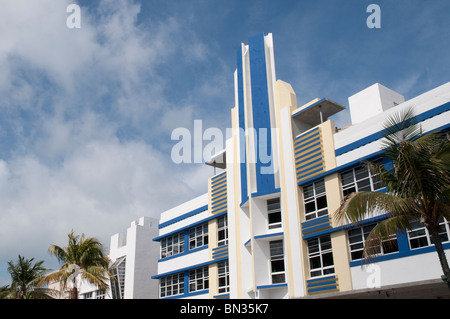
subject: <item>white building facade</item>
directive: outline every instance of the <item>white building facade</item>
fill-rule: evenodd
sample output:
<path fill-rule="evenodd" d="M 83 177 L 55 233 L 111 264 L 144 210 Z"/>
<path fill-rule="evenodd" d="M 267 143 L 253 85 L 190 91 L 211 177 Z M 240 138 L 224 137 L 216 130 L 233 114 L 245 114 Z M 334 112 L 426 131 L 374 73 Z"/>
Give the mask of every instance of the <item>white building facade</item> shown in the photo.
<path fill-rule="evenodd" d="M 113 299 L 153 299 L 158 298 L 158 281 L 151 278 L 151 274 L 157 272 L 157 255 L 159 251 L 159 245 L 152 240 L 158 233 L 158 219 L 146 217 L 142 217 L 137 220 L 132 222 L 126 233 L 125 237 L 119 233 L 111 236 L 110 245 L 110 253 L 111 265 L 109 270 L 116 279 L 111 281 L 110 288 L 111 290 L 109 296 Z"/>
<path fill-rule="evenodd" d="M 382 252 L 377 258 L 376 267 L 362 265 L 362 250 L 366 234 L 376 222 L 384 218 L 383 214 L 357 225 L 336 225 L 332 216 L 347 193 L 364 190 L 385 191 L 384 186 L 361 164 L 366 160 L 373 161 L 381 159 L 381 143 L 384 120 L 393 113 L 412 106 L 425 133 L 437 130 L 447 132 L 450 127 L 450 82 L 407 101 L 400 94 L 378 83 L 350 97 L 349 104 L 352 125 L 344 129 L 337 129 L 330 117 L 345 109 L 342 105 L 326 98 L 318 98 L 298 108 L 296 94 L 291 85 L 276 78 L 272 35 L 259 34 L 249 39 L 248 45 L 242 44 L 237 55 L 237 67 L 234 75 L 235 87 L 235 105 L 231 110 L 232 135 L 226 142 L 226 148 L 207 163 L 221 170 L 209 180 L 207 193 L 161 214 L 158 236 L 153 240 L 160 245 L 158 269 L 153 278 L 159 280 L 159 298 L 301 298 L 362 291 L 368 289 L 423 282 L 440 278 L 442 271 L 435 250 L 425 229 L 420 224 L 411 232 L 397 234 L 393 248 Z M 442 234 L 447 255 L 450 248 L 449 221 L 442 219 Z"/>

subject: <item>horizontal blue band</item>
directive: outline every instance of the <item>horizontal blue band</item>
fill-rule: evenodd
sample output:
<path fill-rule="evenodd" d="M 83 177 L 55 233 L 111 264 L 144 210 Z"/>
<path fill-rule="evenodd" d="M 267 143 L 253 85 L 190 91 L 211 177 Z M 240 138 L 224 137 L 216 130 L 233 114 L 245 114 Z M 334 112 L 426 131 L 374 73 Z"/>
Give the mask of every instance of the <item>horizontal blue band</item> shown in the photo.
<path fill-rule="evenodd" d="M 294 152 L 296 152 L 300 150 L 304 150 L 311 146 L 312 145 L 317 143 L 315 142 L 320 142 L 320 136 L 318 136 L 310 140 L 305 140 L 305 142 L 301 143 L 297 144 L 299 145 L 294 145 Z M 318 135 L 319 133 L 320 132 L 316 133 Z"/>
<path fill-rule="evenodd" d="M 179 269 L 172 271 L 156 275 L 150 277 L 153 279 L 158 279 L 167 276 L 180 273 L 191 270 L 199 268 L 212 264 L 227 260 L 228 260 L 228 257 L 224 257 L 226 258 L 223 258 L 202 263 Z"/>
<path fill-rule="evenodd" d="M 287 287 L 287 283 L 281 283 L 277 284 L 263 285 L 261 285 L 257 286 L 257 289 L 267 289 L 274 288 Z"/>
<path fill-rule="evenodd" d="M 335 150 L 335 156 L 339 156 L 350 151 L 382 138 L 386 131 L 382 130 L 367 136 L 366 137 Z M 430 110 L 415 116 L 413 120 L 420 122 L 442 113 L 450 110 L 450 101 L 444 104 L 434 108 Z"/>
<path fill-rule="evenodd" d="M 204 205 L 204 206 L 198 208 L 191 211 L 180 216 L 163 223 L 160 223 L 158 227 L 160 229 L 175 223 L 187 218 L 195 215 L 202 212 L 207 210 L 208 209 L 208 205 Z"/>

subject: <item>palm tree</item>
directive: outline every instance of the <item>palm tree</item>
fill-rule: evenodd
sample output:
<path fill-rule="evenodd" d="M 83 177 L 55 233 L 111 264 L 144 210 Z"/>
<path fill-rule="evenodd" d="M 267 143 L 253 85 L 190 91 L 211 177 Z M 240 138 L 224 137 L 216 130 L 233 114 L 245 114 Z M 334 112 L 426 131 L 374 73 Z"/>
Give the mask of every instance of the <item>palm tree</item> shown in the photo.
<path fill-rule="evenodd" d="M 47 275 L 40 283 L 40 285 L 58 282 L 63 292 L 68 288 L 70 299 L 78 299 L 78 291 L 81 280 L 85 280 L 90 283 L 96 285 L 101 290 L 106 290 L 109 286 L 107 283 L 110 275 L 108 271 L 109 259 L 103 252 L 103 245 L 95 238 L 85 238 L 84 234 L 80 235 L 75 235 L 73 231 L 68 234 L 68 244 L 65 248 L 57 245 L 51 245 L 48 250 L 53 255 L 55 255 L 59 262 L 63 263 L 60 269 Z"/>
<path fill-rule="evenodd" d="M 450 286 L 450 271 L 439 233 L 443 218 L 450 222 L 450 144 L 448 139 L 445 135 L 438 132 L 423 134 L 420 126 L 416 123 L 413 109 L 409 108 L 391 116 L 384 124 L 383 157 L 394 164 L 392 169 L 386 169 L 382 164 L 366 163 L 372 172 L 378 175 L 388 192 L 355 192 L 346 197 L 334 216 L 336 222 L 341 223 L 345 220 L 351 223 L 357 223 L 369 217 L 375 216 L 381 211 L 386 214 L 386 218 L 377 224 L 372 230 L 366 239 L 364 253 L 366 260 L 370 261 L 379 250 L 380 245 L 388 244 L 390 236 L 400 232 L 405 232 L 411 229 L 411 221 L 421 222 L 428 231 L 435 246 L 443 273 L 442 279 Z"/>
<path fill-rule="evenodd" d="M 44 276 L 47 269 L 42 266 L 45 261 L 40 261 L 33 264 L 34 258 L 26 259 L 19 254 L 17 263 L 9 260 L 7 270 L 10 274 L 12 279 L 12 283 L 10 287 L 3 287 L 2 291 L 5 298 L 30 299 L 45 299 L 50 298 L 48 294 L 49 290 L 36 287 L 38 283 Z"/>

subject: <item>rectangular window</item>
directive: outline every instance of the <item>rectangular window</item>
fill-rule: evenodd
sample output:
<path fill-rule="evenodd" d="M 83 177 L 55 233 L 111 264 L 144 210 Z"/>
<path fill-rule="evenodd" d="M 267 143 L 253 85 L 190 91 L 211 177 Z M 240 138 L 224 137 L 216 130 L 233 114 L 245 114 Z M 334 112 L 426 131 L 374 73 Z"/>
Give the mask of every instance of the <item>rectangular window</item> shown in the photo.
<path fill-rule="evenodd" d="M 181 232 L 174 235 L 167 237 L 166 237 L 161 240 L 161 258 L 163 258 L 178 254 L 184 252 L 184 232 Z"/>
<path fill-rule="evenodd" d="M 189 249 L 191 250 L 208 244 L 208 225 L 209 224 L 205 223 L 204 224 L 194 227 L 189 230 Z"/>
<path fill-rule="evenodd" d="M 324 180 L 321 180 L 310 184 L 303 187 L 304 201 L 305 216 L 306 220 L 317 218 L 328 214 L 327 203 Z"/>
<path fill-rule="evenodd" d="M 209 287 L 209 281 L 208 266 L 203 267 L 199 268 L 189 271 L 189 292 L 193 292 L 202 290 L 210 288 Z"/>
<path fill-rule="evenodd" d="M 81 299 L 93 299 L 93 292 L 86 292 L 88 293 L 80 294 Z"/>
<path fill-rule="evenodd" d="M 229 292 L 229 267 L 228 260 L 224 260 L 226 261 L 219 262 L 218 265 L 218 293 L 224 293 Z"/>
<path fill-rule="evenodd" d="M 225 215 L 221 217 L 220 216 L 217 220 L 218 226 L 217 234 L 218 238 L 218 246 L 228 245 L 228 233 L 227 216 Z"/>
<path fill-rule="evenodd" d="M 282 227 L 281 211 L 280 204 L 280 198 L 274 198 L 276 199 L 271 199 L 267 201 L 268 221 L 268 228 L 271 229 L 278 228 Z"/>
<path fill-rule="evenodd" d="M 285 283 L 285 272 L 284 257 L 283 242 L 284 241 L 280 240 L 270 242 L 270 252 L 271 268 L 272 284 L 281 283 Z"/>
<path fill-rule="evenodd" d="M 432 240 L 430 235 L 428 231 L 424 225 L 417 220 L 410 222 L 411 228 L 408 232 L 408 236 L 409 240 L 410 248 L 413 249 L 424 247 L 432 245 Z M 443 242 L 448 242 L 450 237 L 450 229 L 449 222 L 445 218 L 441 218 L 439 225 L 439 235 Z"/>
<path fill-rule="evenodd" d="M 96 290 L 96 297 L 94 298 L 99 299 L 105 299 L 105 292 L 101 290 Z"/>
<path fill-rule="evenodd" d="M 365 226 L 356 228 L 348 231 L 348 235 L 350 250 L 350 256 L 352 261 L 364 258 L 363 257 L 363 252 L 365 245 L 365 241 L 369 234 L 376 224 L 372 224 Z M 378 255 L 383 255 L 395 252 L 398 252 L 397 238 L 395 234 L 388 239 L 390 240 L 383 241 L 379 248 L 377 246 Z"/>
<path fill-rule="evenodd" d="M 341 180 L 343 191 L 343 195 L 346 196 L 354 192 L 365 191 L 376 191 L 384 187 L 380 180 L 378 176 L 371 173 L 369 168 L 365 166 L 360 166 L 341 173 Z M 381 163 L 378 160 L 377 164 Z"/>
<path fill-rule="evenodd" d="M 310 277 L 315 277 L 327 275 L 335 273 L 334 264 L 332 252 L 331 241 L 330 235 L 326 235 L 317 238 L 308 240 L 308 252 L 310 271 Z"/>
<path fill-rule="evenodd" d="M 160 298 L 172 296 L 179 295 L 184 293 L 184 273 L 179 273 L 177 274 L 171 275 L 164 277 L 160 279 Z"/>
<path fill-rule="evenodd" d="M 114 261 L 109 270 L 112 275 L 111 280 L 110 278 L 112 297 L 114 299 L 123 299 L 124 295 L 125 283 L 126 259 L 126 256 L 122 256 Z"/>

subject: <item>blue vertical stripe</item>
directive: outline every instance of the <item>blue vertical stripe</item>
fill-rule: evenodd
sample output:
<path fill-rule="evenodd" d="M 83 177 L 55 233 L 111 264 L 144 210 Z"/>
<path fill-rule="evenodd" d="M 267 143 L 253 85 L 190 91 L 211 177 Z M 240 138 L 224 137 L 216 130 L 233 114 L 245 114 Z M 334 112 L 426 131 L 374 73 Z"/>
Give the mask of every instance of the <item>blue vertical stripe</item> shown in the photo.
<path fill-rule="evenodd" d="M 243 61 L 242 48 L 239 48 L 237 55 L 237 66 L 238 98 L 238 104 L 239 128 L 239 147 L 241 151 L 240 154 L 240 159 L 238 159 L 240 163 L 241 194 L 241 204 L 246 202 L 248 200 L 247 183 L 246 145 L 245 132 L 246 128 L 245 123 L 244 94 L 243 89 Z"/>
<path fill-rule="evenodd" d="M 257 139 L 255 144 L 256 160 L 255 166 L 256 172 L 257 194 L 269 194 L 275 192 L 275 184 L 273 168 L 273 158 L 271 140 L 271 132 L 270 109 L 268 90 L 264 36 L 263 32 L 250 38 L 249 39 L 250 72 L 251 82 L 252 109 L 253 119 L 253 126 L 256 131 Z M 265 129 L 267 133 L 267 141 L 261 140 L 261 129 Z M 262 163 L 260 154 L 270 159 L 268 163 Z"/>

